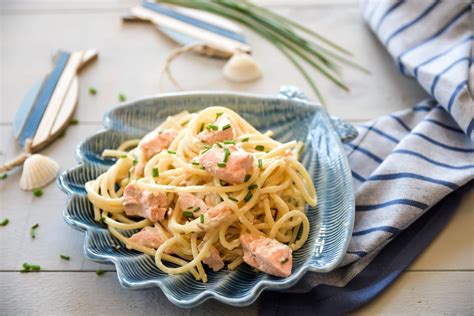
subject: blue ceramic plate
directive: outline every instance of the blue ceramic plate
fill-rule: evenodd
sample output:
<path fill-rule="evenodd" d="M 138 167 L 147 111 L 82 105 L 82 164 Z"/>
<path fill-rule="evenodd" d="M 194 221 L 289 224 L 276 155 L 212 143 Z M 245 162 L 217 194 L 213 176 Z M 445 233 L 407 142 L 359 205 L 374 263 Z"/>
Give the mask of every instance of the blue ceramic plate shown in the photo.
<path fill-rule="evenodd" d="M 251 304 L 264 289 L 280 290 L 291 287 L 308 271 L 327 272 L 336 268 L 344 255 L 352 232 L 354 217 L 354 197 L 350 170 L 340 139 L 340 129 L 336 132 L 333 121 L 322 108 L 298 98 L 296 94 L 288 98 L 217 92 L 192 92 L 149 97 L 130 102 L 109 112 L 104 119 L 105 129 L 85 140 L 77 149 L 78 166 L 63 173 L 58 179 L 58 184 L 68 196 L 67 206 L 64 215 L 65 221 L 76 229 L 85 232 L 85 257 L 98 262 L 115 264 L 120 283 L 124 288 L 139 289 L 159 286 L 171 302 L 182 307 L 192 307 L 212 298 L 228 304 L 241 306 Z M 102 174 L 114 161 L 100 157 L 105 148 L 116 148 L 124 140 L 140 137 L 157 126 L 168 116 L 186 110 L 192 112 L 216 105 L 229 107 L 237 112 L 260 131 L 272 130 L 276 139 L 284 143 L 294 139 L 306 142 L 302 161 L 312 176 L 319 199 L 317 206 L 306 210 L 311 226 L 309 239 L 303 247 L 295 252 L 292 275 L 286 278 L 279 278 L 256 272 L 244 263 L 235 271 L 206 271 L 210 280 L 205 284 L 195 280 L 190 273 L 170 276 L 160 271 L 155 265 L 152 257 L 124 247 L 116 248 L 120 243 L 108 231 L 104 225 L 94 221 L 92 204 L 87 199 L 84 184 Z"/>

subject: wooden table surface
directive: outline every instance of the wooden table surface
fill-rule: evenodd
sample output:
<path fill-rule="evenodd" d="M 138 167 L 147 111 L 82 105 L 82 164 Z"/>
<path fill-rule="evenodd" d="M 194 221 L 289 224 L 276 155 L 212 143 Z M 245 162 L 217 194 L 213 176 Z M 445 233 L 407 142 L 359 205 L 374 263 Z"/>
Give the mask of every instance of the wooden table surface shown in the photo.
<path fill-rule="evenodd" d="M 76 115 L 80 125 L 69 127 L 65 135 L 43 152 L 56 159 L 64 170 L 75 165 L 74 150 L 81 140 L 102 128 L 101 121 L 104 113 L 117 105 L 119 92 L 125 94 L 129 100 L 159 92 L 158 79 L 166 55 L 175 45 L 157 32 L 150 24 L 122 24 L 121 17 L 137 1 L 101 0 L 92 1 L 26 0 L 3 0 L 1 4 L 0 21 L 0 162 L 5 161 L 19 153 L 12 136 L 12 121 L 17 107 L 28 89 L 51 68 L 51 53 L 59 47 L 68 50 L 94 48 L 99 49 L 99 59 L 80 73 L 80 96 Z M 256 314 L 257 304 L 236 309 L 210 300 L 191 310 L 180 309 L 169 303 L 160 290 L 130 291 L 120 287 L 113 266 L 96 264 L 83 257 L 83 235 L 65 224 L 61 216 L 66 197 L 53 183 L 45 188 L 43 197 L 37 199 L 29 192 L 22 192 L 18 186 L 20 171 L 16 170 L 0 183 L 0 219 L 10 218 L 10 225 L 0 228 L 0 314 L 98 314 L 157 313 L 162 315 L 175 314 Z M 352 0 L 285 1 L 262 1 L 267 6 L 312 28 L 339 42 L 355 53 L 357 59 L 369 67 L 372 72 L 371 77 L 349 70 L 345 74 L 352 91 L 345 94 L 317 75 L 314 76 L 325 95 L 330 113 L 355 123 L 409 107 L 427 96 L 414 80 L 401 76 L 390 57 L 362 21 L 357 3 Z M 455 216 L 433 243 L 401 276 L 393 285 L 374 301 L 355 314 L 474 314 L 474 191 L 461 204 Z M 185 90 L 228 90 L 253 92 L 274 95 L 282 84 L 293 84 L 302 88 L 314 99 L 307 84 L 290 63 L 271 45 L 247 30 L 247 35 L 253 46 L 255 58 L 262 64 L 264 77 L 257 82 L 249 84 L 229 84 L 221 75 L 223 61 L 188 55 L 178 60 L 172 68 Z M 42 272 L 25 274 L 18 273 L 24 261 L 41 265 Z M 29 228 L 39 222 L 36 240 L 30 239 Z M 96 276 L 95 269 L 111 271 L 102 276 Z M 88 95 L 88 89 L 96 86 L 97 96 Z M 59 260 L 59 254 L 70 255 L 71 261 Z M 162 91 L 172 91 L 173 87 L 167 83 Z"/>

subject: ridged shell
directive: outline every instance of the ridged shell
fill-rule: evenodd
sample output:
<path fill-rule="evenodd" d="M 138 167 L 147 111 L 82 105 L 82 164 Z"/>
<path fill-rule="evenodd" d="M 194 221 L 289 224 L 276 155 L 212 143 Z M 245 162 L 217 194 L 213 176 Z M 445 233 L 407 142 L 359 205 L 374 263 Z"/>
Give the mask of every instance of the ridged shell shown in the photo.
<path fill-rule="evenodd" d="M 262 74 L 260 66 L 257 63 L 250 55 L 243 53 L 236 53 L 228 60 L 223 69 L 223 73 L 224 77 L 234 82 L 246 82 L 255 80 L 261 77 Z"/>
<path fill-rule="evenodd" d="M 55 179 L 58 173 L 60 168 L 57 162 L 50 158 L 40 154 L 34 154 L 27 158 L 23 166 L 23 172 L 20 181 L 20 188 L 24 190 L 31 190 L 42 187 Z"/>

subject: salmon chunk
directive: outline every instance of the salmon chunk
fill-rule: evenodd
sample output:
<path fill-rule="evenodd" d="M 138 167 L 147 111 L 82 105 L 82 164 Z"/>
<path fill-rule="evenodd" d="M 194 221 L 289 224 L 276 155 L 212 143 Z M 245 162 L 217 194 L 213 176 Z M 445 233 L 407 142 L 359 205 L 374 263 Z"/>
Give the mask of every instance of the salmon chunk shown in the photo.
<path fill-rule="evenodd" d="M 240 237 L 241 244 L 244 252 L 243 260 L 251 266 L 256 268 L 261 271 L 279 277 L 287 277 L 291 274 L 292 266 L 292 252 L 291 248 L 273 239 L 252 234 L 245 234 Z"/>
<path fill-rule="evenodd" d="M 130 238 L 131 241 L 143 246 L 156 249 L 166 240 L 166 236 L 163 236 L 161 231 L 157 228 L 148 226 L 148 227 L 143 228 L 140 232 L 133 234 Z"/>
<path fill-rule="evenodd" d="M 245 176 L 253 169 L 253 156 L 243 151 L 239 150 L 234 146 L 228 147 L 230 154 L 228 155 L 227 162 L 224 162 L 225 158 L 225 148 L 213 148 L 207 151 L 200 159 L 200 164 L 211 174 L 221 180 L 234 184 L 239 184 L 244 182 Z"/>
<path fill-rule="evenodd" d="M 138 216 L 150 219 L 152 221 L 158 221 L 163 219 L 168 206 L 168 202 L 166 194 L 163 192 L 154 193 L 140 189 L 136 184 L 131 183 L 125 187 L 124 191 L 122 204 L 124 207 L 126 215 L 131 216 Z"/>
<path fill-rule="evenodd" d="M 185 192 L 180 192 L 179 194 L 178 203 L 181 210 L 186 211 L 190 211 L 192 212 L 197 216 L 208 210 L 208 206 L 206 204 L 202 199 L 198 198 L 192 194 Z"/>
<path fill-rule="evenodd" d="M 234 140 L 234 131 L 231 125 L 230 121 L 227 116 L 220 116 L 215 122 L 213 125 L 217 127 L 215 130 L 208 128 L 197 135 L 198 139 L 207 144 L 212 144 L 226 140 Z"/>
<path fill-rule="evenodd" d="M 199 220 L 198 226 L 201 230 L 206 231 L 213 229 L 219 226 L 227 221 L 232 214 L 229 208 L 226 204 L 221 204 L 207 210 L 202 216 L 202 221 L 200 217 Z"/>
<path fill-rule="evenodd" d="M 219 252 L 217 248 L 213 246 L 211 246 L 208 256 L 203 258 L 202 262 L 208 266 L 216 272 L 224 268 L 224 262 L 222 257 L 221 259 Z M 200 246 L 204 244 L 202 242 L 202 244 Z"/>
<path fill-rule="evenodd" d="M 176 137 L 178 133 L 175 129 L 167 129 L 159 133 L 154 131 L 146 135 L 139 143 L 138 148 L 144 153 L 145 159 L 149 159 L 156 154 L 161 152 L 163 149 L 167 149 L 172 142 Z"/>

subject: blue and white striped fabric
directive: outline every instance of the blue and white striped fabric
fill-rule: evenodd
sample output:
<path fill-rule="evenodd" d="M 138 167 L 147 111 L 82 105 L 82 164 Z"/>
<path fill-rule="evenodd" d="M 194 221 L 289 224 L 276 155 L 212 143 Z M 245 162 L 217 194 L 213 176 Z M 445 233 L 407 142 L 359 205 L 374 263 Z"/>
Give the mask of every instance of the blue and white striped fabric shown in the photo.
<path fill-rule="evenodd" d="M 467 1 L 454 0 L 441 2 L 423 1 L 366 1 L 362 5 L 363 15 L 369 25 L 389 51 L 401 72 L 416 79 L 433 97 L 416 105 L 411 109 L 392 114 L 367 123 L 359 127 L 359 136 L 346 147 L 352 171 L 356 195 L 356 218 L 353 237 L 341 268 L 326 275 L 309 274 L 294 290 L 305 291 L 319 284 L 343 286 L 362 270 L 384 246 L 449 193 L 459 188 L 474 178 L 474 145 L 472 141 L 474 122 L 474 102 L 472 96 L 473 70 L 473 16 L 471 4 Z"/>

